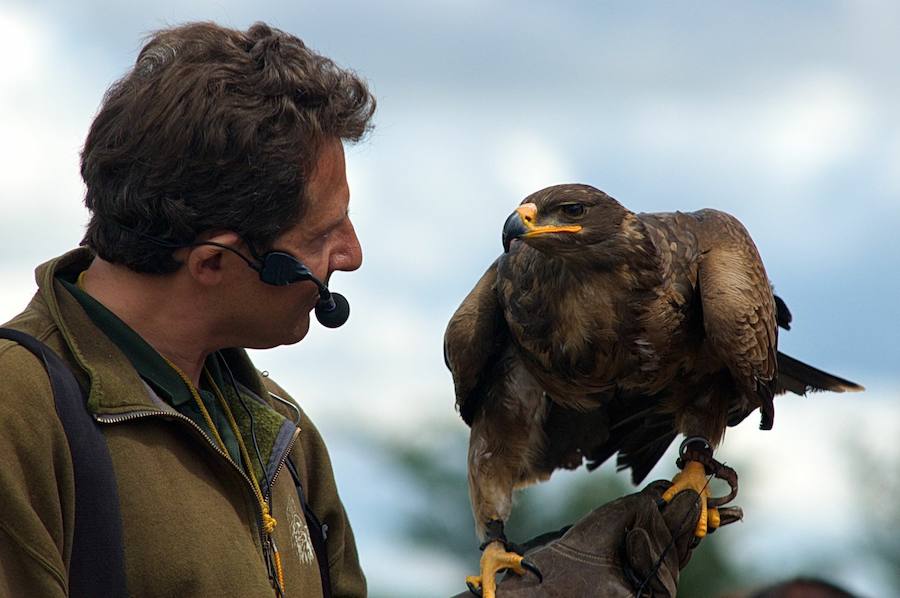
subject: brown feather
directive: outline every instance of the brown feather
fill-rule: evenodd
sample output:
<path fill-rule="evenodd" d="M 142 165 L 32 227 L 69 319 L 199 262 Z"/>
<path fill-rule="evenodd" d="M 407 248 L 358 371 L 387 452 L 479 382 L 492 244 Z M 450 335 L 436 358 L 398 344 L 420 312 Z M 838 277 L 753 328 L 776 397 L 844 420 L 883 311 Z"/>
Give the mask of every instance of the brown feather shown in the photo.
<path fill-rule="evenodd" d="M 456 405 L 464 421 L 470 426 L 486 395 L 486 388 L 494 371 L 495 363 L 508 342 L 507 326 L 497 301 L 494 288 L 497 271 L 495 262 L 488 269 L 451 318 L 445 333 L 444 350 L 444 359 L 453 376 L 456 392 Z"/>
<path fill-rule="evenodd" d="M 862 388 L 777 353 L 778 326 L 788 327 L 792 316 L 783 301 L 775 297 L 758 252 L 746 229 L 732 216 L 713 210 L 685 213 L 634 214 L 600 190 L 584 185 L 562 185 L 541 190 L 522 201 L 534 204 L 534 221 L 528 224 L 550 234 L 532 234 L 509 242 L 509 249 L 490 267 L 451 319 L 445 338 L 445 359 L 454 376 L 457 404 L 464 420 L 470 425 L 469 481 L 477 527 L 482 530 L 489 517 L 504 519 L 509 512 L 512 489 L 546 478 L 555 468 L 576 466 L 586 458 L 591 469 L 618 453 L 619 468 L 630 468 L 636 483 L 643 479 L 678 434 L 703 436 L 717 445 L 728 425 L 735 425 L 760 407 L 763 428 L 771 427 L 774 417 L 773 395 L 784 391 L 803 392 L 813 389 L 857 390 Z M 584 210 L 566 210 L 572 203 L 584 206 Z"/>

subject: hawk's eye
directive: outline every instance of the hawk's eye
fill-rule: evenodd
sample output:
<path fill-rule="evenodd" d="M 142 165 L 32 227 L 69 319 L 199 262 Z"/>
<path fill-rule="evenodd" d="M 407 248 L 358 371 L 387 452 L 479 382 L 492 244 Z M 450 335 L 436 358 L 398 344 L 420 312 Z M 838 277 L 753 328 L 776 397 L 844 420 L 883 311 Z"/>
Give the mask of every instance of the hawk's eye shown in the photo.
<path fill-rule="evenodd" d="M 568 204 L 564 204 L 560 206 L 560 210 L 567 216 L 575 218 L 579 217 L 584 215 L 585 211 L 585 206 L 580 203 L 570 203 Z"/>

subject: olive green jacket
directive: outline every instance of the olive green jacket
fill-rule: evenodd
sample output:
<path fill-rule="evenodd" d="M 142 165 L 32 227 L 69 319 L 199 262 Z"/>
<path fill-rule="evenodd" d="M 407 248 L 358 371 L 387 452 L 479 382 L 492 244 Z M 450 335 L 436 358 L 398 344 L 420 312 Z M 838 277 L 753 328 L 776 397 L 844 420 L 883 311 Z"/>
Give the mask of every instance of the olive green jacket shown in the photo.
<path fill-rule="evenodd" d="M 129 595 L 140 597 L 203 596 L 257 597 L 275 595 L 267 575 L 260 525 L 261 512 L 248 477 L 192 421 L 162 401 L 140 377 L 120 350 L 99 330 L 56 276 L 84 271 L 92 258 L 88 250 L 79 248 L 37 268 L 38 291 L 24 312 L 5 325 L 31 334 L 52 348 L 69 364 L 83 388 L 89 389 L 88 406 L 107 440 L 118 487 L 123 528 L 124 554 Z M 44 367 L 28 350 L 4 339 L 0 343 L 0 596 L 66 596 L 74 523 L 74 487 L 71 456 Z M 294 482 L 284 463 L 289 455 L 297 467 L 309 505 L 327 529 L 327 554 L 333 597 L 357 597 L 366 595 L 366 582 L 359 565 L 352 531 L 336 489 L 329 457 L 318 431 L 302 412 L 296 412 L 270 397 L 270 393 L 289 398 L 274 382 L 258 374 L 242 349 L 223 352 L 249 403 L 271 490 L 272 514 L 278 522 L 273 534 L 284 566 L 285 596 L 322 597 L 319 568 Z M 249 421 L 243 408 L 231 408 L 243 436 L 250 439 Z M 254 473 L 262 480 L 262 467 L 254 465 Z"/>

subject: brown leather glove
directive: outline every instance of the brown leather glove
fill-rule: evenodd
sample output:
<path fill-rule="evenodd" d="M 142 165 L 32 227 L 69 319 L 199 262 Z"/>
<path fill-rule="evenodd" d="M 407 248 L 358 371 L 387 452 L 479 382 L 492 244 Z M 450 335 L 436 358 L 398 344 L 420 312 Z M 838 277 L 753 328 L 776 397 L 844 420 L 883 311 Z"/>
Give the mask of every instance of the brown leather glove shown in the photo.
<path fill-rule="evenodd" d="M 542 546 L 525 551 L 529 560 L 539 568 L 543 575 L 543 583 L 530 574 L 520 577 L 508 573 L 498 585 L 497 598 L 604 597 L 648 597 L 675 598 L 680 571 L 687 563 L 696 544 L 693 533 L 699 517 L 700 509 L 697 494 L 691 491 L 682 492 L 660 510 L 661 496 L 671 482 L 658 481 L 650 484 L 640 492 L 623 497 L 596 509 L 581 519 L 560 537 Z M 740 518 L 739 508 L 721 509 L 723 525 Z"/>

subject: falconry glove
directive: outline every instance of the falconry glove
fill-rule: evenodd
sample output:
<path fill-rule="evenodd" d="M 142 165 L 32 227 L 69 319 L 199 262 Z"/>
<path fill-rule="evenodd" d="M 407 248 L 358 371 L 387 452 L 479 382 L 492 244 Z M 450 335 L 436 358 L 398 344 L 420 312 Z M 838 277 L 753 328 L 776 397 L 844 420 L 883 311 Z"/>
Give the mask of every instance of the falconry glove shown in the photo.
<path fill-rule="evenodd" d="M 700 505 L 697 492 L 688 491 L 681 492 L 668 504 L 660 508 L 662 494 L 671 483 L 657 480 L 637 493 L 626 496 L 595 509 L 572 526 L 561 536 L 541 546 L 529 548 L 527 558 L 542 572 L 543 582 L 530 575 L 519 576 L 508 575 L 497 585 L 497 598 L 535 598 L 600 596 L 613 598 L 646 597 L 675 598 L 680 570 L 688 563 L 692 550 L 697 544 L 693 532 L 700 515 Z M 722 524 L 730 523 L 740 518 L 739 508 L 723 509 Z"/>

